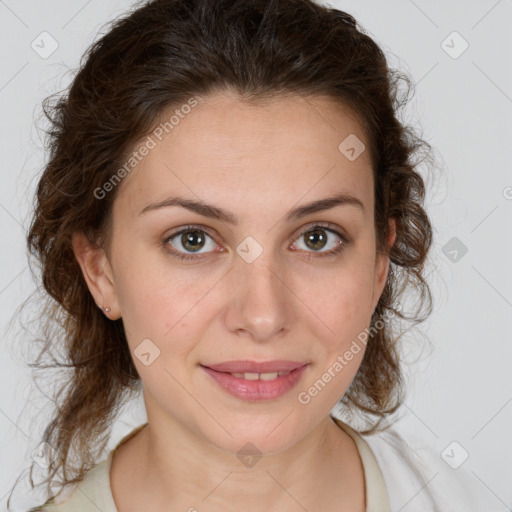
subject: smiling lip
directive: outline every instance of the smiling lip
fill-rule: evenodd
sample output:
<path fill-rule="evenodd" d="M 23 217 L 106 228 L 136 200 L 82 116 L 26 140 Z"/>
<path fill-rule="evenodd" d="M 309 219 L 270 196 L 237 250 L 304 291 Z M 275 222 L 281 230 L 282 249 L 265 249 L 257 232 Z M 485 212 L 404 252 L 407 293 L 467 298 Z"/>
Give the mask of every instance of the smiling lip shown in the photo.
<path fill-rule="evenodd" d="M 264 401 L 276 399 L 284 395 L 295 386 L 308 366 L 308 363 L 278 360 L 259 363 L 251 361 L 230 361 L 201 367 L 226 391 L 233 396 L 249 401 Z"/>
<path fill-rule="evenodd" d="M 277 360 L 262 362 L 260 363 L 248 360 L 236 360 L 234 361 L 228 361 L 216 364 L 202 365 L 218 372 L 237 373 L 253 372 L 258 373 L 279 372 L 281 371 L 286 372 L 294 370 L 303 366 L 308 363 L 283 360 Z"/>

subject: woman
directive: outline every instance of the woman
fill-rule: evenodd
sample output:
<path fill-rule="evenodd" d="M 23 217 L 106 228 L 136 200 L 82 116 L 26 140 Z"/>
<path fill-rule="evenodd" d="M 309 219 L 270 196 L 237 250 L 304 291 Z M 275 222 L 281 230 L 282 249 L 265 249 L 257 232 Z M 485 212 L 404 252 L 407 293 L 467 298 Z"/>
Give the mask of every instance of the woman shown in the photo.
<path fill-rule="evenodd" d="M 429 313 L 432 299 L 422 272 L 433 234 L 423 204 L 424 184 L 413 158 L 427 145 L 398 120 L 400 74 L 389 69 L 382 51 L 348 14 L 304 0 L 154 0 L 118 20 L 89 52 L 67 95 L 45 109 L 52 122 L 50 159 L 38 185 L 36 210 L 28 237 L 29 248 L 41 264 L 44 288 L 59 305 L 47 310 L 48 341 L 42 355 L 63 347 L 72 372 L 58 400 L 56 414 L 43 435 L 50 493 L 60 471 L 65 489 L 34 510 L 126 512 L 133 510 L 360 511 L 429 510 L 472 510 L 460 479 L 450 480 L 451 498 L 429 483 L 426 459 L 416 458 L 389 427 L 404 398 L 396 321 L 420 321 L 421 306 Z M 119 406 L 141 390 L 148 419 L 105 454 L 103 450 Z M 418 292 L 419 309 L 411 318 L 401 313 L 401 296 Z M 331 413 L 336 405 L 354 426 Z"/>

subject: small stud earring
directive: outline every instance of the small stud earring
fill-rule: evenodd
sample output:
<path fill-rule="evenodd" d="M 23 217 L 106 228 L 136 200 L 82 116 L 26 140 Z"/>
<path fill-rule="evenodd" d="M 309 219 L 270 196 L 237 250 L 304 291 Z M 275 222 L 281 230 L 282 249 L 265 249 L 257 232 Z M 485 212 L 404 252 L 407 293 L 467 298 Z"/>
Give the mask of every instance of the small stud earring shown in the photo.
<path fill-rule="evenodd" d="M 104 308 L 104 309 L 106 313 L 110 312 L 110 307 L 108 307 Z"/>

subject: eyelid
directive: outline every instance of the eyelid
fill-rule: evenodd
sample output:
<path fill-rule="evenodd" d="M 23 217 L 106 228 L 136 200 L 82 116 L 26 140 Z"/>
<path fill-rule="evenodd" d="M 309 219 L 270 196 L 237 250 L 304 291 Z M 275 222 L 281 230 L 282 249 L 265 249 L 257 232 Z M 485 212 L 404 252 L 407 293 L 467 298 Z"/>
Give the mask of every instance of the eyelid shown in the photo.
<path fill-rule="evenodd" d="M 174 231 L 164 237 L 165 242 L 169 241 L 169 239 L 186 232 L 195 230 L 205 232 L 209 236 L 217 243 L 217 238 L 223 239 L 221 236 L 213 233 L 214 230 L 206 226 L 198 224 L 188 224 L 181 227 L 176 231 Z"/>
<path fill-rule="evenodd" d="M 329 222 L 323 222 L 312 222 L 308 224 L 304 227 L 294 239 L 301 236 L 310 231 L 315 227 L 319 227 L 327 229 L 332 232 L 338 236 L 346 243 L 350 242 L 348 235 L 346 235 L 343 229 L 337 225 Z"/>

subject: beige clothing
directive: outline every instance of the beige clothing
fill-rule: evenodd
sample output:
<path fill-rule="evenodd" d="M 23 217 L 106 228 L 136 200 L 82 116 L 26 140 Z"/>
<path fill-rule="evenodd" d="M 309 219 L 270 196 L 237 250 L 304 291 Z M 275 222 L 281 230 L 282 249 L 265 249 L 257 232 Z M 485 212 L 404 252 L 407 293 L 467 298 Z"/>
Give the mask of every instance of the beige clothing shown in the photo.
<path fill-rule="evenodd" d="M 122 439 L 103 461 L 89 471 L 83 481 L 79 483 L 70 496 L 63 503 L 48 503 L 43 506 L 42 511 L 47 512 L 99 512 L 118 512 L 113 497 L 110 485 L 110 470 L 112 458 L 115 449 L 134 435 L 146 425 L 143 424 L 133 430 Z M 358 432 L 337 418 L 332 419 L 354 440 L 360 455 L 364 470 L 366 501 L 367 505 L 366 512 L 391 512 L 387 490 L 381 470 L 369 445 Z"/>

